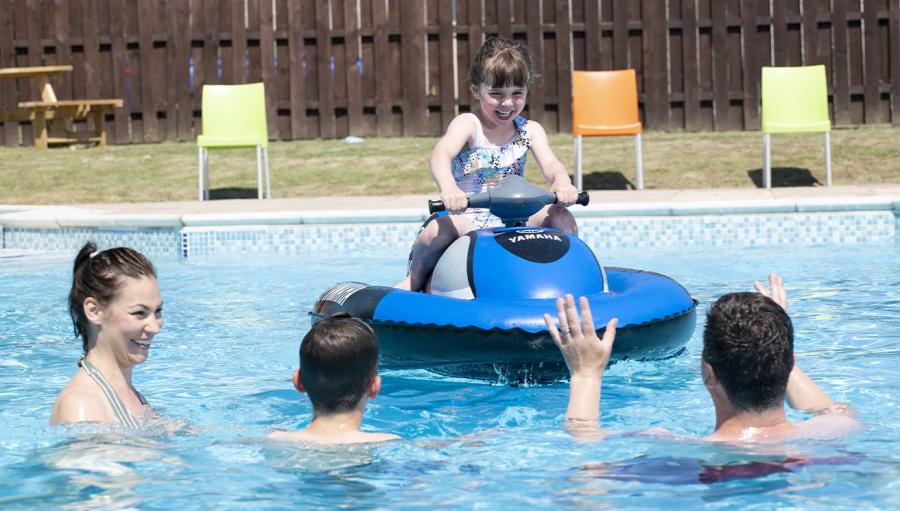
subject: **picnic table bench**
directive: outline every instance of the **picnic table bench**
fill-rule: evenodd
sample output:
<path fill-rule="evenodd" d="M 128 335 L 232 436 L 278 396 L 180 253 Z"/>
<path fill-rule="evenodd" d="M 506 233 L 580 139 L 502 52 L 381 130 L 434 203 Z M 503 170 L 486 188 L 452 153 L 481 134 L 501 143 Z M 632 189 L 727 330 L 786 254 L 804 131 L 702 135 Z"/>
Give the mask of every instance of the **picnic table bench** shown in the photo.
<path fill-rule="evenodd" d="M 0 112 L 0 122 L 17 121 L 32 121 L 34 128 L 35 148 L 46 149 L 49 144 L 65 144 L 94 143 L 103 148 L 107 143 L 105 124 L 105 114 L 124 105 L 123 99 L 90 99 L 58 100 L 48 78 L 52 76 L 71 72 L 73 68 L 70 64 L 57 66 L 38 66 L 0 69 L 0 78 L 28 78 L 34 81 L 41 93 L 41 101 L 20 101 L 16 109 Z M 85 134 L 70 132 L 64 137 L 49 137 L 48 126 L 52 121 L 62 121 L 89 118 L 93 121 L 93 132 Z"/>

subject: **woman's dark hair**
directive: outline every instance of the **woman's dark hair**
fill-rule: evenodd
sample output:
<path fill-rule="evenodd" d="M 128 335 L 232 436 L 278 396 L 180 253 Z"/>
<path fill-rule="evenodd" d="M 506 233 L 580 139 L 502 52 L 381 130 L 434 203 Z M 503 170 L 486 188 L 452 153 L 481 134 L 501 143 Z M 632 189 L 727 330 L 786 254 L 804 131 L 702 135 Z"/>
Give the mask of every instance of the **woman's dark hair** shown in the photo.
<path fill-rule="evenodd" d="M 791 320 L 782 307 L 769 298 L 758 293 L 742 292 L 727 294 L 718 299 L 708 312 L 704 333 L 702 359 L 712 367 L 733 405 L 740 410 L 762 411 L 783 404 L 788 379 L 793 366 L 793 329 Z"/>
<path fill-rule="evenodd" d="M 526 46 L 520 42 L 495 36 L 489 36 L 480 47 L 473 60 L 468 77 L 468 84 L 472 87 L 478 87 L 482 84 L 486 84 L 491 87 L 529 87 L 534 83 L 536 76 L 532 59 Z"/>
<path fill-rule="evenodd" d="M 143 277 L 156 277 L 156 271 L 151 262 L 139 252 L 127 247 L 112 248 L 98 253 L 95 243 L 88 242 L 79 251 L 73 264 L 73 280 L 68 299 L 68 307 L 76 335 L 82 338 L 84 353 L 90 349 L 88 338 L 88 320 L 84 311 L 84 301 L 91 296 L 102 306 L 106 306 L 114 300 L 123 283 L 122 276 L 137 279 Z"/>
<path fill-rule="evenodd" d="M 376 335 L 370 326 L 360 319 L 351 317 L 344 312 L 324 319 L 315 324 L 303 339 L 300 348 L 300 372 L 301 382 L 317 413 L 329 414 L 346 412 L 356 408 L 377 373 L 379 351 Z"/>

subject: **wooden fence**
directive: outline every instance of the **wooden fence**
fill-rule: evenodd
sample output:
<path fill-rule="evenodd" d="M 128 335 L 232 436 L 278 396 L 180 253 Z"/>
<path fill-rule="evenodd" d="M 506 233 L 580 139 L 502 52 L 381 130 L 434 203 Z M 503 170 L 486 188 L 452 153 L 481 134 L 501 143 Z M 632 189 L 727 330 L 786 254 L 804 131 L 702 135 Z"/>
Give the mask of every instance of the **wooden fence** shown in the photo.
<path fill-rule="evenodd" d="M 472 107 L 465 80 L 470 59 L 486 34 L 496 33 L 525 41 L 530 47 L 541 76 L 529 95 L 527 115 L 541 122 L 549 132 L 571 130 L 571 70 L 637 68 L 642 111 L 647 129 L 732 130 L 759 129 L 759 77 L 761 65 L 827 65 L 834 124 L 900 123 L 900 0 L 661 0 L 0 0 L 0 67 L 73 63 L 74 73 L 52 80 L 59 98 L 119 97 L 126 107 L 109 116 L 111 143 L 193 140 L 199 130 L 201 85 L 208 83 L 266 82 L 270 137 L 283 140 L 348 136 L 439 135 L 453 116 Z M 0 84 L 0 108 L 11 108 L 38 95 L 25 84 L 3 79 Z M 29 123 L 9 123 L 0 127 L 0 145 L 31 144 L 33 134 Z"/>

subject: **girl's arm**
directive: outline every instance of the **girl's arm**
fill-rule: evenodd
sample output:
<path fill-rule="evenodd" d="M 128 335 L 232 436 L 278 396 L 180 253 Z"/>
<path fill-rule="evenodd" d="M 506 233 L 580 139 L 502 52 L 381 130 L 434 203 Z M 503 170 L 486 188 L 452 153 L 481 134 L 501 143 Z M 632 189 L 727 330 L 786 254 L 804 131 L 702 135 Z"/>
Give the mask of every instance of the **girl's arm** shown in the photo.
<path fill-rule="evenodd" d="M 528 121 L 528 131 L 531 138 L 531 151 L 547 183 L 551 185 L 551 190 L 557 194 L 559 205 L 568 206 L 574 204 L 577 199 L 578 191 L 572 183 L 567 171 L 564 166 L 557 158 L 551 148 L 546 134 L 542 126 L 538 122 Z"/>
<path fill-rule="evenodd" d="M 464 115 L 459 115 L 451 121 L 444 136 L 439 140 L 431 154 L 429 162 L 431 174 L 441 193 L 441 198 L 447 210 L 451 212 L 461 212 L 467 208 L 468 199 L 466 195 L 458 186 L 452 173 L 451 164 L 453 158 L 461 152 L 473 135 L 474 131 L 474 125 L 471 119 Z"/>

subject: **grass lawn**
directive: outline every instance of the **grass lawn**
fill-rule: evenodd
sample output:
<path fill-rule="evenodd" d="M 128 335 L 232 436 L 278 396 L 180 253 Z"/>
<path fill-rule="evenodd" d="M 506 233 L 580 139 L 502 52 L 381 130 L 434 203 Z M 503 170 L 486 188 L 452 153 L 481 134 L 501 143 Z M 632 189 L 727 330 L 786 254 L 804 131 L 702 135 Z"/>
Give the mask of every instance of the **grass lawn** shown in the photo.
<path fill-rule="evenodd" d="M 31 147 L 0 149 L 0 204 L 51 204 L 196 200 L 197 190 L 197 149 L 192 143 L 111 146 L 104 150 L 93 148 L 35 150 Z M 437 139 L 425 137 L 369 138 L 360 144 L 347 144 L 339 140 L 315 140 L 271 143 L 270 158 L 273 197 L 417 194 L 437 193 L 428 171 L 427 159 Z M 762 135 L 752 132 L 649 132 L 644 135 L 645 188 L 654 189 L 712 188 L 753 188 L 760 185 Z M 831 134 L 834 185 L 900 184 L 900 130 L 884 125 L 835 130 Z M 822 135 L 813 134 L 773 136 L 773 181 L 775 186 L 821 186 L 825 181 Z M 629 137 L 585 139 L 585 189 L 629 189 L 634 179 L 633 141 Z M 213 151 L 210 156 L 210 184 L 214 198 L 256 197 L 255 150 Z M 566 134 L 551 135 L 551 145 L 562 162 L 573 172 L 572 136 Z M 543 181 L 533 159 L 529 159 L 528 177 L 535 182 Z"/>

